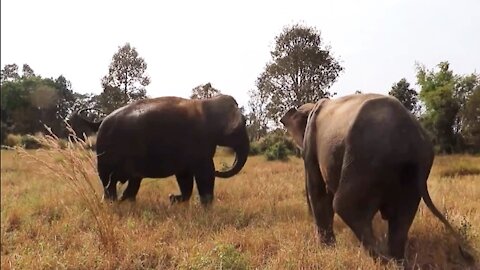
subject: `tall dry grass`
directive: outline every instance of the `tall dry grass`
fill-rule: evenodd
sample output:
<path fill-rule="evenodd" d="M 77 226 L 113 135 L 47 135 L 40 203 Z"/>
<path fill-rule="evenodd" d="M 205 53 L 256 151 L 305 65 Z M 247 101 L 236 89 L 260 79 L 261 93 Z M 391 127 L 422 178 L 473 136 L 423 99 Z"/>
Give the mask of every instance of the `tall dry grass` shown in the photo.
<path fill-rule="evenodd" d="M 101 201 L 102 188 L 95 169 L 95 154 L 80 142 L 70 142 L 64 147 L 54 138 L 44 137 L 42 143 L 50 148 L 34 151 L 2 151 L 1 180 L 1 269 L 246 269 L 396 269 L 393 263 L 384 266 L 372 260 L 360 247 L 352 232 L 339 218 L 335 217 L 336 248 L 321 246 L 315 236 L 312 218 L 308 215 L 305 203 L 302 160 L 292 157 L 289 162 L 267 162 L 263 156 L 251 157 L 240 174 L 231 179 L 216 181 L 214 206 L 205 210 L 195 195 L 189 203 L 170 206 L 168 193 L 179 193 L 174 178 L 143 180 L 136 204 L 127 202 L 111 204 Z M 434 201 L 470 243 L 477 258 L 480 250 L 480 175 L 475 171 L 480 165 L 480 157 L 466 156 L 447 156 L 436 158 L 429 182 L 429 189 Z M 454 240 L 444 229 L 441 223 L 421 204 L 410 233 L 407 255 L 411 266 L 423 269 L 464 269 L 466 266 L 460 256 Z M 386 250 L 386 224 L 377 215 L 374 224 L 380 247 Z M 216 160 L 217 167 L 230 163 L 231 157 L 223 151 Z"/>
<path fill-rule="evenodd" d="M 91 142 L 85 138 L 82 140 L 75 136 L 70 137 L 67 142 L 61 140 L 54 135 L 48 136 L 37 136 L 36 139 L 44 148 L 31 153 L 21 148 L 17 149 L 21 157 L 38 168 L 38 173 L 47 177 L 51 177 L 60 184 L 64 184 L 72 194 L 82 202 L 88 212 L 94 220 L 95 230 L 104 249 L 112 253 L 116 251 L 116 244 L 117 240 L 113 232 L 113 218 L 106 209 L 107 205 L 102 203 L 101 189 L 98 185 L 98 181 L 90 176 L 96 172 L 96 157 L 94 152 L 90 151 L 91 147 Z"/>

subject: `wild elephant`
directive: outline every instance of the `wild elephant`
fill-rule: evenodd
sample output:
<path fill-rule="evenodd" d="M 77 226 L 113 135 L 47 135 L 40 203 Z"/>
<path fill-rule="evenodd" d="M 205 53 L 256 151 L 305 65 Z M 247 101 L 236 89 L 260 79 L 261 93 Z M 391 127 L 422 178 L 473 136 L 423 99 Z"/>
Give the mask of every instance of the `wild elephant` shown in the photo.
<path fill-rule="evenodd" d="M 390 255 L 399 260 L 403 258 L 409 229 L 413 221 L 421 198 L 436 217 L 458 238 L 458 234 L 434 205 L 427 190 L 427 181 L 434 158 L 433 148 L 428 136 L 417 120 L 409 113 L 397 99 L 377 94 L 355 94 L 336 99 L 322 99 L 315 104 L 304 104 L 297 109 L 293 108 L 288 111 L 281 120 L 296 143 L 303 151 L 303 155 L 306 179 L 307 200 L 315 221 L 320 238 L 324 243 L 331 244 L 335 242 L 333 227 L 333 217 L 336 212 L 352 230 L 361 243 L 374 256 L 378 256 L 374 246 L 375 238 L 372 229 L 372 220 L 377 211 L 381 212 L 382 218 L 388 221 L 388 245 Z"/>
<path fill-rule="evenodd" d="M 215 177 L 228 178 L 240 172 L 247 160 L 249 149 L 249 141 L 246 128 L 246 121 L 233 97 L 226 95 L 220 95 L 210 99 L 193 100 L 176 97 L 163 97 L 138 101 L 118 109 L 110 114 L 99 123 L 89 123 L 90 127 L 98 126 L 98 131 L 96 145 L 98 172 L 104 188 L 105 199 L 116 200 L 117 196 L 116 184 L 120 182 L 129 182 L 120 200 L 135 200 L 138 191 L 143 178 L 161 178 L 175 175 L 180 189 L 181 195 L 170 195 L 171 202 L 179 202 L 188 201 L 192 195 L 194 178 L 196 183 L 202 204 L 207 205 L 211 203 L 213 199 Z M 216 171 L 214 165 L 213 158 L 217 146 L 224 146 L 232 148 L 235 153 L 235 160 L 231 168 L 224 171 Z"/>
<path fill-rule="evenodd" d="M 94 110 L 98 112 L 103 114 L 104 113 L 94 108 L 86 108 L 73 112 L 69 118 L 67 122 L 70 127 L 79 139 L 83 140 L 84 138 L 94 134 L 98 131 L 101 121 L 97 122 L 89 121 L 81 114 L 87 111 Z M 71 133 L 66 135 L 72 135 Z"/>

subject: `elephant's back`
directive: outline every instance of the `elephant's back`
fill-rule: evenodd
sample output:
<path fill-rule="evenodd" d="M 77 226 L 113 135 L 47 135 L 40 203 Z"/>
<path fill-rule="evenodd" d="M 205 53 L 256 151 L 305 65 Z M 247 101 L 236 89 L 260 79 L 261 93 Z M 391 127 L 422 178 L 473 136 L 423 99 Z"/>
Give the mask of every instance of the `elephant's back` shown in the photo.
<path fill-rule="evenodd" d="M 321 131 L 319 134 L 320 138 L 316 138 L 320 141 L 326 140 L 329 144 L 331 140 L 343 140 L 351 130 L 353 124 L 355 124 L 355 120 L 364 108 L 364 105 L 367 101 L 384 97 L 385 96 L 374 94 L 355 94 L 332 100 L 328 100 L 322 107 L 316 120 L 317 130 Z"/>
<path fill-rule="evenodd" d="M 194 101 L 176 97 L 163 97 L 159 98 L 142 100 L 123 107 L 113 112 L 104 119 L 99 129 L 97 136 L 97 152 L 111 153 L 107 159 L 118 158 L 122 158 L 126 155 L 133 158 L 146 156 L 148 152 L 155 148 L 168 149 L 177 144 L 178 141 L 196 141 L 194 135 L 201 138 L 201 134 L 192 131 L 198 129 L 195 125 L 201 125 L 198 120 L 194 121 L 197 117 L 199 111 L 198 107 Z"/>
<path fill-rule="evenodd" d="M 394 98 L 385 96 L 379 96 L 367 99 L 363 102 L 351 119 L 351 124 L 347 132 L 346 141 L 350 150 L 362 159 L 374 161 L 380 164 L 385 164 L 386 162 L 399 163 L 411 161 L 424 153 L 428 153 L 432 151 L 428 136 L 415 118 L 404 107 L 399 101 Z"/>

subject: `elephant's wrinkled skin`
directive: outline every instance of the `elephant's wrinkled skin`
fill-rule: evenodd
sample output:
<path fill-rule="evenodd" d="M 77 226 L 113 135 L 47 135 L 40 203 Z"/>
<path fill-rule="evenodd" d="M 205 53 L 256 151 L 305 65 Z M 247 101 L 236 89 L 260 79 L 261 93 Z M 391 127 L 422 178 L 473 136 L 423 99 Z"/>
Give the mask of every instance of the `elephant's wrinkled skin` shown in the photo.
<path fill-rule="evenodd" d="M 175 175 L 181 192 L 181 195 L 169 195 L 172 202 L 189 201 L 193 190 L 193 182 L 195 178 L 202 204 L 212 203 L 215 177 L 228 178 L 238 173 L 243 167 L 247 159 L 249 148 L 249 142 L 245 124 L 245 118 L 241 113 L 236 102 L 232 96 L 220 95 L 211 99 L 199 100 L 192 100 L 175 97 L 165 97 L 141 100 L 116 110 L 106 117 L 99 125 L 96 146 L 98 165 L 98 172 L 103 184 L 106 198 L 115 201 L 117 197 L 116 183 L 129 181 L 127 187 L 122 195 L 121 200 L 134 200 L 139 189 L 141 181 L 144 177 L 155 178 L 161 178 Z M 236 156 L 233 166 L 226 171 L 215 171 L 213 158 L 217 145 L 233 148 Z"/>
<path fill-rule="evenodd" d="M 414 219 L 421 197 L 432 212 L 436 216 L 458 237 L 458 235 L 432 202 L 428 192 L 426 182 L 430 172 L 434 156 L 433 147 L 426 133 L 415 118 L 395 98 L 374 94 L 356 94 L 334 100 L 323 99 L 315 104 L 306 104 L 296 109 L 290 109 L 281 120 L 297 144 L 303 151 L 306 179 L 307 200 L 314 217 L 320 237 L 324 243 L 333 244 L 335 240 L 333 229 L 333 217 L 336 212 L 352 230 L 363 245 L 374 256 L 378 255 L 375 249 L 375 239 L 372 229 L 372 220 L 376 212 L 380 211 L 384 219 L 388 220 L 388 244 L 390 255 L 397 259 L 403 259 L 409 229 Z"/>

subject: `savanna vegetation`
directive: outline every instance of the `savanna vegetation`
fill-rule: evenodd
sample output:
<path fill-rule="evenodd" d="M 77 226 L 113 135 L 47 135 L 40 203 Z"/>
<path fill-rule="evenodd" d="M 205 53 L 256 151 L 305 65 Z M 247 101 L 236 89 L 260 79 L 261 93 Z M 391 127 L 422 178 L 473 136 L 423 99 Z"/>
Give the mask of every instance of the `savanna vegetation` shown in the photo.
<path fill-rule="evenodd" d="M 170 205 L 168 194 L 179 192 L 174 178 L 144 180 L 135 203 L 128 202 L 111 204 L 101 201 L 102 188 L 95 169 L 95 154 L 84 143 L 61 145 L 55 140 L 40 139 L 47 148 L 36 150 L 1 151 L 1 265 L 3 269 L 172 269 L 395 269 L 395 264 L 382 265 L 374 261 L 361 247 L 350 229 L 336 216 L 337 247 L 333 248 L 321 245 L 316 237 L 312 217 L 308 214 L 304 193 L 303 161 L 296 157 L 290 157 L 289 162 L 269 161 L 263 156 L 251 156 L 242 172 L 231 180 L 216 180 L 215 201 L 211 208 L 203 209 L 196 195 L 189 203 Z M 437 156 L 429 181 L 429 189 L 434 201 L 469 243 L 475 256 L 480 255 L 480 200 L 480 158 L 466 155 Z M 462 269 L 466 266 L 458 251 L 454 238 L 445 231 L 442 224 L 421 204 L 411 230 L 406 254 L 410 264 L 423 269 Z M 377 215 L 374 226 L 381 247 L 386 250 L 386 223 Z M 219 151 L 216 158 L 217 168 L 232 161 L 227 151 Z"/>
<path fill-rule="evenodd" d="M 91 89 L 73 89 L 68 79 L 61 75 L 56 78 L 44 78 L 25 63 L 20 73 L 17 64 L 5 65 L 1 71 L 1 144 L 14 151 L 1 151 L 1 269 L 51 268 L 91 269 L 395 269 L 395 264 L 381 265 L 370 258 L 360 246 L 353 234 L 340 219 L 336 218 L 337 247 L 331 248 L 319 244 L 305 200 L 303 164 L 298 151 L 279 123 L 279 118 L 289 108 L 335 96 L 329 89 L 344 70 L 332 49 L 326 45 L 318 29 L 301 25 L 287 26 L 276 38 L 270 61 L 256 79 L 255 88 L 249 91 L 250 101 L 244 111 L 251 143 L 251 154 L 245 168 L 231 180 L 217 180 L 213 207 L 204 210 L 197 198 L 186 204 L 170 205 L 167 194 L 179 192 L 174 179 L 144 179 L 136 203 L 106 203 L 101 200 L 101 185 L 97 175 L 93 139 L 74 143 L 68 140 L 68 122 L 79 136 L 95 134 L 76 123 L 74 112 L 84 108 L 97 109 L 84 112 L 84 117 L 94 120 L 120 107 L 148 96 L 147 88 L 152 78 L 147 73 L 146 61 L 129 42 L 119 47 L 100 83 L 101 94 L 85 94 Z M 430 134 L 438 154 L 429 181 L 429 190 L 435 202 L 471 245 L 474 255 L 480 255 L 480 184 L 480 157 L 471 154 L 480 153 L 480 76 L 476 74 L 454 74 L 447 62 L 442 62 L 434 69 L 417 64 L 417 89 L 403 78 L 386 90 L 415 115 Z M 410 265 L 424 269 L 462 269 L 466 267 L 452 238 L 422 203 L 410 233 L 407 255 Z M 208 98 L 222 93 L 205 79 L 207 83 L 193 87 L 190 98 Z M 382 248 L 386 250 L 386 223 L 376 216 L 375 227 Z M 228 151 L 220 151 L 215 159 L 219 168 L 232 162 Z M 50 131 L 60 138 L 54 139 L 41 135 Z"/>
<path fill-rule="evenodd" d="M 5 65 L 1 71 L 1 143 L 11 145 L 12 140 L 6 140 L 8 135 L 21 136 L 41 132 L 45 133 L 45 124 L 60 138 L 66 138 L 69 132 L 64 122 L 68 120 L 78 135 L 92 135 L 92 131 L 84 127 L 76 121 L 74 112 L 83 108 L 93 108 L 97 110 L 84 111 L 83 116 L 93 120 L 100 118 L 118 108 L 134 101 L 148 97 L 147 88 L 152 79 L 148 74 L 146 61 L 130 43 L 126 43 L 114 53 L 106 74 L 102 78 L 99 84 L 101 88 L 100 94 L 86 94 L 89 89 L 81 89 L 81 93 L 72 89 L 71 83 L 62 74 L 57 78 L 44 78 L 35 72 L 28 64 L 24 64 L 20 73 L 17 63 Z M 278 128 L 284 128 L 278 123 L 281 116 L 289 109 L 306 103 L 337 96 L 329 90 L 345 70 L 331 48 L 326 43 L 320 31 L 314 27 L 296 24 L 286 27 L 275 39 L 275 45 L 270 53 L 271 57 L 255 81 L 255 87 L 249 90 L 248 106 L 242 109 L 246 116 L 249 135 L 252 142 L 259 143 L 271 132 L 276 137 L 279 133 Z M 437 153 L 480 153 L 480 76 L 474 72 L 470 74 L 455 74 L 446 60 L 431 70 L 418 62 L 416 66 L 417 78 L 417 90 L 404 78 L 393 84 L 391 88 L 383 90 L 401 101 L 408 110 L 415 114 L 431 135 Z M 191 98 L 208 98 L 222 93 L 220 89 L 215 88 L 211 82 L 192 87 Z M 282 152 L 289 145 L 273 146 L 263 154 L 269 155 L 271 159 L 285 159 L 285 154 L 273 155 L 274 152 Z M 351 93 L 363 93 L 360 89 Z"/>

